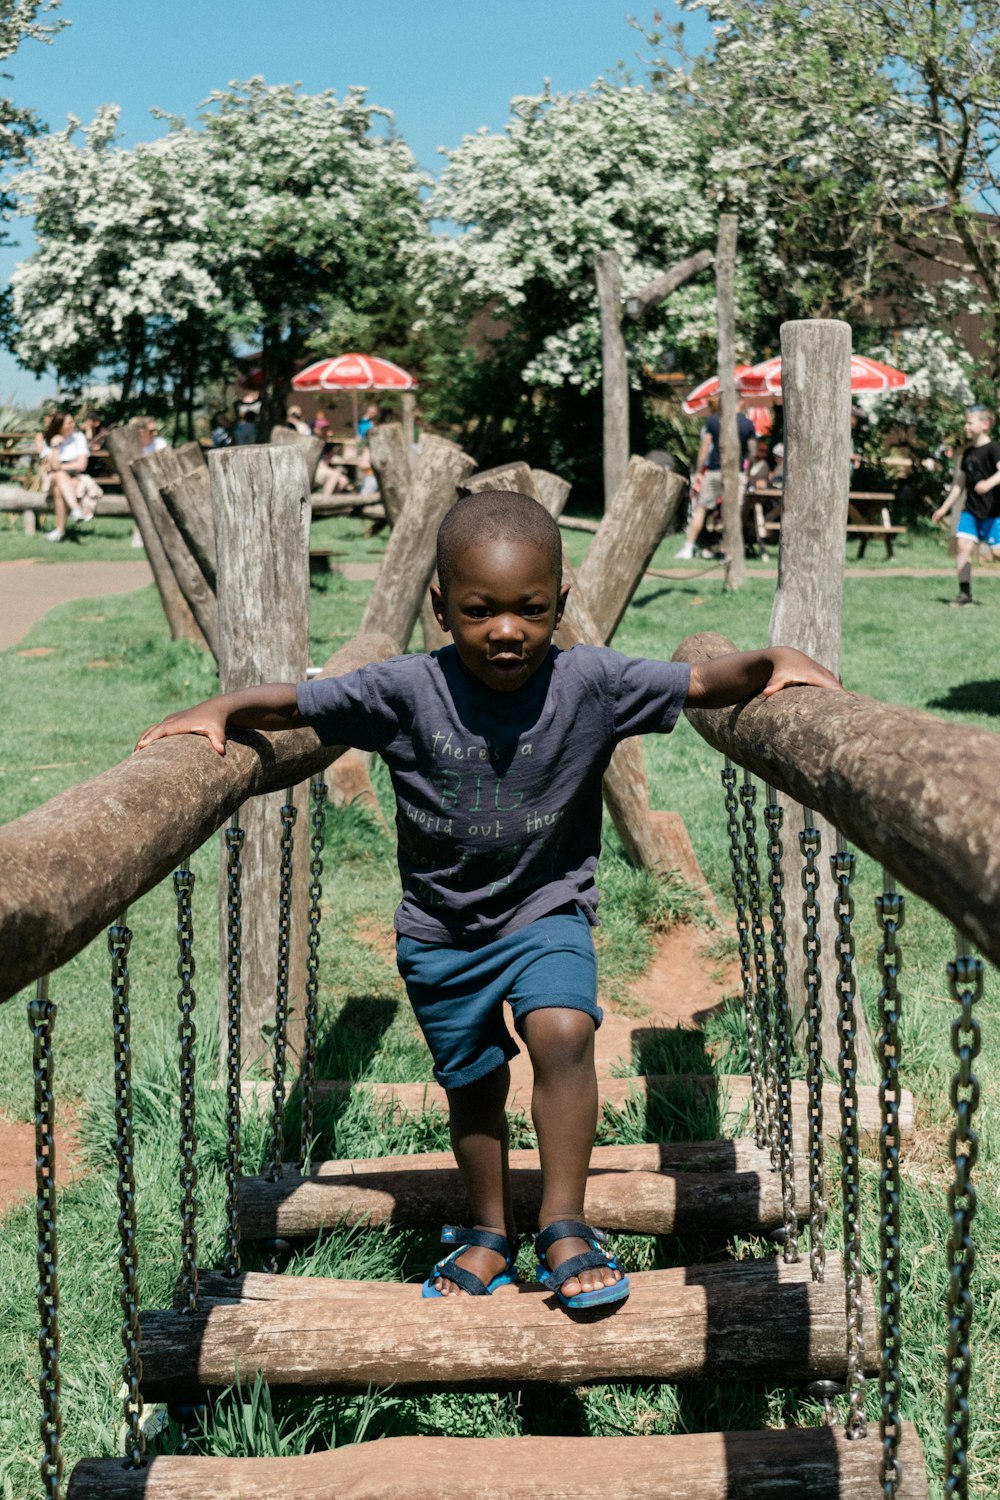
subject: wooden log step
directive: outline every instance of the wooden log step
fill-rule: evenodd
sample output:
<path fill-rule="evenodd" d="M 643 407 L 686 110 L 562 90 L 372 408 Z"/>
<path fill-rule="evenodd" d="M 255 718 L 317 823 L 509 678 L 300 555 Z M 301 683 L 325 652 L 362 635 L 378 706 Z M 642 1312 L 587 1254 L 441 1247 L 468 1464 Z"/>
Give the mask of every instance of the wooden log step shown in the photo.
<path fill-rule="evenodd" d="M 351 1162 L 325 1162 L 307 1178 L 290 1168 L 279 1181 L 249 1176 L 240 1183 L 240 1228 L 246 1239 L 303 1238 L 340 1223 L 371 1227 L 389 1223 L 401 1226 L 431 1228 L 445 1222 L 464 1222 L 470 1210 L 460 1174 L 449 1153 L 433 1153 L 431 1161 L 412 1156 Z M 749 1170 L 685 1171 L 662 1166 L 660 1148 L 652 1146 L 598 1148 L 593 1153 L 584 1207 L 590 1221 L 614 1232 L 651 1234 L 694 1233 L 718 1236 L 765 1233 L 783 1224 L 780 1174 L 771 1171 L 767 1154 Z M 515 1215 L 522 1224 L 535 1224 L 542 1198 L 542 1179 L 537 1151 L 518 1151 L 511 1175 Z M 808 1217 L 806 1176 L 802 1169 L 796 1179 L 799 1218 Z"/>
<path fill-rule="evenodd" d="M 415 1389 L 494 1389 L 540 1382 L 571 1386 L 604 1380 L 758 1380 L 795 1383 L 818 1378 L 843 1378 L 846 1368 L 845 1298 L 840 1279 L 820 1284 L 780 1275 L 776 1261 L 748 1273 L 741 1261 L 700 1274 L 691 1268 L 682 1269 L 683 1284 L 664 1282 L 664 1272 L 635 1273 L 631 1278 L 631 1296 L 613 1309 L 571 1315 L 540 1287 L 503 1297 L 422 1299 L 418 1286 L 386 1295 L 375 1282 L 367 1293 L 341 1298 L 323 1295 L 210 1306 L 196 1313 L 151 1310 L 141 1315 L 142 1391 L 146 1400 L 178 1401 L 261 1374 L 270 1385 L 305 1391 L 364 1390 L 370 1386 Z M 864 1321 L 875 1327 L 875 1302 L 869 1282 L 864 1289 Z M 875 1339 L 866 1341 L 868 1368 L 876 1370 Z"/>
<path fill-rule="evenodd" d="M 246 1272 L 230 1277 L 220 1270 L 202 1269 L 199 1273 L 199 1305 L 203 1310 L 218 1303 L 281 1302 L 293 1300 L 370 1298 L 376 1286 L 380 1300 L 412 1300 L 416 1290 L 412 1283 Z M 729 1258 L 692 1268 L 677 1267 L 642 1273 L 644 1283 L 660 1297 L 677 1293 L 694 1277 L 699 1285 L 707 1285 L 715 1278 L 724 1284 L 738 1263 L 744 1284 L 757 1278 L 764 1284 L 805 1284 L 812 1280 L 808 1256 L 790 1265 L 776 1255 L 735 1262 Z M 493 1297 L 538 1296 L 543 1290 L 535 1283 L 528 1282 L 499 1288 Z M 826 1281 L 839 1283 L 842 1273 L 842 1258 L 838 1252 L 828 1252 L 826 1259 Z M 186 1304 L 186 1292 L 178 1279 L 172 1304 L 180 1311 Z"/>
<path fill-rule="evenodd" d="M 753 1116 L 750 1078 L 745 1074 L 636 1076 L 598 1079 L 600 1107 L 624 1108 L 630 1101 L 640 1105 L 657 1094 L 668 1099 L 691 1094 L 717 1098 L 720 1130 L 737 1129 Z M 446 1090 L 434 1083 L 399 1084 L 367 1081 L 321 1080 L 317 1084 L 318 1096 L 345 1095 L 355 1091 L 369 1095 L 382 1105 L 391 1107 L 395 1118 L 422 1114 L 435 1109 L 447 1115 Z M 858 1087 L 858 1114 L 860 1135 L 877 1138 L 880 1127 L 878 1088 L 874 1085 Z M 793 1128 L 798 1151 L 806 1150 L 807 1090 L 804 1080 L 792 1081 Z M 839 1087 L 831 1082 L 823 1085 L 824 1134 L 833 1137 L 839 1133 Z M 899 1111 L 901 1140 L 913 1137 L 913 1098 L 909 1090 L 902 1090 Z M 527 1085 L 513 1085 L 507 1106 L 508 1110 L 529 1113 L 530 1095 Z M 246 1091 L 266 1101 L 270 1096 L 270 1083 L 251 1084 Z"/>
<path fill-rule="evenodd" d="M 236 1500 L 330 1500 L 437 1500 L 456 1491 L 486 1500 L 665 1500 L 821 1500 L 874 1500 L 883 1493 L 879 1481 L 880 1446 L 876 1427 L 863 1439 L 848 1440 L 842 1426 L 735 1433 L 700 1433 L 671 1436 L 583 1438 L 547 1437 L 480 1438 L 394 1437 L 291 1458 L 153 1457 L 144 1470 L 124 1470 L 121 1459 L 85 1460 L 77 1464 L 70 1479 L 67 1500 Z M 912 1423 L 903 1423 L 899 1454 L 903 1477 L 895 1492 L 898 1500 L 926 1500 L 928 1489 L 920 1440 Z"/>

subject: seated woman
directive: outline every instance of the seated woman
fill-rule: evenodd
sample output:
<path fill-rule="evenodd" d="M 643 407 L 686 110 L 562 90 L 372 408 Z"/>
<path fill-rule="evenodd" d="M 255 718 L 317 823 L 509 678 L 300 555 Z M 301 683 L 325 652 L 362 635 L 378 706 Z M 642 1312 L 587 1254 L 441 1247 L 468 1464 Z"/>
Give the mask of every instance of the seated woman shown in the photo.
<path fill-rule="evenodd" d="M 83 432 L 77 430 L 73 416 L 67 411 L 56 411 L 50 418 L 43 433 L 36 435 L 35 446 L 39 455 L 43 494 L 51 491 L 54 501 L 56 525 L 47 535 L 47 540 L 57 542 L 64 540 L 68 520 L 80 523 L 92 520 L 95 510 L 94 489 L 100 490 L 91 480 L 91 487 L 84 482 L 89 458 L 89 445 Z"/>

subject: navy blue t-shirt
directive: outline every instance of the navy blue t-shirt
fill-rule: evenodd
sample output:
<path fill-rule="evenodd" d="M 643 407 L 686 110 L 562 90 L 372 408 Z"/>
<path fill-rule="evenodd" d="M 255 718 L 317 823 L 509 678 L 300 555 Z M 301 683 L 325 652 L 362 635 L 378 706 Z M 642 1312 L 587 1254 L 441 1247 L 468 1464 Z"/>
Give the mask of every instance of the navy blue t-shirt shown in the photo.
<path fill-rule="evenodd" d="M 546 661 L 524 686 L 509 694 L 495 693 L 463 669 L 453 645 L 429 655 L 400 656 L 336 678 L 316 678 L 297 687 L 297 707 L 325 744 L 343 744 L 379 753 L 388 767 L 397 803 L 398 864 L 404 893 L 395 918 L 395 929 L 418 939 L 448 944 L 489 941 L 574 901 L 596 925 L 596 868 L 600 847 L 603 773 L 618 742 L 633 735 L 672 731 L 686 700 L 691 672 L 687 664 L 628 658 L 608 648 L 581 645 L 564 652 L 553 646 Z"/>
<path fill-rule="evenodd" d="M 711 444 L 705 464 L 707 470 L 719 470 L 721 466 L 720 435 L 721 419 L 718 413 L 714 413 L 706 420 L 705 429 L 711 438 Z M 756 431 L 753 422 L 743 413 L 737 413 L 737 423 L 740 446 L 740 468 L 744 466 L 748 457 L 750 441 L 756 437 Z"/>

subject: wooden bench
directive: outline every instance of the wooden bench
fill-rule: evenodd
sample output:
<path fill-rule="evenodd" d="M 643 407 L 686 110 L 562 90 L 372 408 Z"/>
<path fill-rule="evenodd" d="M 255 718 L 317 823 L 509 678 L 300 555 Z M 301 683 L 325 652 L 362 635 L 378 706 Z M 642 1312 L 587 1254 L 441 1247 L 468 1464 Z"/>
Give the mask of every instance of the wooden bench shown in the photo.
<path fill-rule="evenodd" d="M 36 534 L 38 517 L 51 512 L 53 508 L 48 498 L 37 491 L 26 490 L 14 484 L 0 484 L 0 513 L 21 513 L 23 520 L 23 530 L 26 535 Z M 104 494 L 97 503 L 95 513 L 100 516 L 127 516 L 132 513 L 123 494 Z"/>
<path fill-rule="evenodd" d="M 893 545 L 895 537 L 907 534 L 908 527 L 892 523 L 890 508 L 895 498 L 891 493 L 851 491 L 849 497 L 848 517 L 846 536 L 859 538 L 858 560 L 863 557 L 869 541 L 877 538 L 883 541 L 888 559 L 894 558 Z M 768 518 L 764 501 L 770 501 L 769 511 L 773 511 L 780 503 L 783 492 L 776 489 L 762 489 L 750 492 L 753 502 L 753 527 L 751 539 L 756 543 L 762 559 L 766 559 L 768 543 L 781 533 L 781 519 Z M 870 511 L 874 508 L 880 512 L 878 523 L 864 520 L 864 511 Z"/>

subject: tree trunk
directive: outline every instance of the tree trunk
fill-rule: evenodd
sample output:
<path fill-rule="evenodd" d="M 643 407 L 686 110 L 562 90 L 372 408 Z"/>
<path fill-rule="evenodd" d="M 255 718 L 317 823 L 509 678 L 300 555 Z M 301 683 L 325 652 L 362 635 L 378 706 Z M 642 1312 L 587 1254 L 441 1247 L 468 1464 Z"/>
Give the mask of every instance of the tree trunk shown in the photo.
<path fill-rule="evenodd" d="M 116 428 L 108 431 L 106 445 L 138 528 L 162 603 L 172 638 L 202 642 L 204 638 L 195 618 L 180 589 L 150 514 L 138 482 L 131 470 L 131 463 L 140 456 L 142 444 L 136 428 Z"/>
<path fill-rule="evenodd" d="M 785 414 L 785 473 L 777 587 L 770 622 L 769 643 L 798 647 L 839 676 L 845 543 L 851 467 L 850 388 L 851 329 L 847 323 L 829 320 L 790 322 L 782 326 L 782 386 Z M 819 893 L 824 1059 L 829 1068 L 835 1067 L 840 1044 L 836 1022 L 835 888 L 829 858 L 837 846 L 835 829 L 824 819 L 818 822 L 822 850 Z M 798 834 L 803 825 L 802 807 L 787 802 L 784 866 L 788 890 L 800 891 Z M 788 994 L 794 1020 L 801 1025 L 805 1009 L 804 960 L 789 964 Z M 858 1077 L 870 1083 L 877 1076 L 873 1045 L 866 1027 L 860 1024 L 857 1041 Z M 788 953 L 802 955 L 805 932 L 800 899 L 788 902 Z M 863 1017 L 859 993 L 858 1016 Z"/>
<path fill-rule="evenodd" d="M 725 213 L 720 216 L 716 262 L 716 280 L 718 337 L 717 341 L 720 400 L 720 446 L 722 486 L 723 544 L 726 557 L 724 588 L 727 592 L 738 590 L 745 580 L 746 571 L 742 521 L 740 448 L 734 373 L 735 357 L 735 269 L 738 220 L 735 214 Z"/>
<path fill-rule="evenodd" d="M 629 381 L 626 348 L 622 330 L 622 312 L 619 261 L 614 251 L 602 251 L 594 255 L 602 342 L 603 457 L 604 499 L 607 508 L 620 485 L 629 459 Z"/>
<path fill-rule="evenodd" d="M 167 484 L 182 478 L 190 472 L 205 473 L 203 454 L 196 443 L 177 449 L 165 449 L 133 461 L 132 472 L 141 489 L 146 505 L 180 589 L 196 620 L 207 644 L 217 660 L 219 651 L 218 608 L 215 590 L 209 586 L 204 573 L 166 503 L 162 491 Z"/>
<path fill-rule="evenodd" d="M 309 664 L 309 484 L 305 457 L 300 445 L 267 445 L 215 450 L 209 458 L 218 565 L 220 689 L 223 693 L 264 682 L 302 680 Z M 305 919 L 308 905 L 308 784 L 253 800 L 240 811 L 244 831 L 242 907 L 243 939 L 242 996 L 244 1065 L 250 1065 L 268 1052 L 264 1029 L 274 1021 L 277 964 L 280 807 L 288 799 L 297 807 L 288 981 L 289 1051 L 300 1052 L 306 975 Z M 225 886 L 226 850 L 221 849 L 221 1036 L 225 1036 L 226 979 Z"/>

